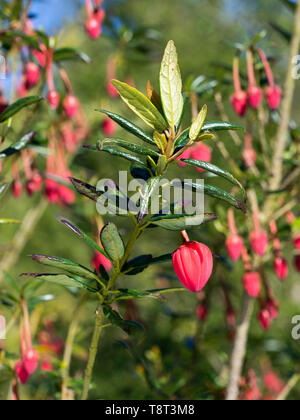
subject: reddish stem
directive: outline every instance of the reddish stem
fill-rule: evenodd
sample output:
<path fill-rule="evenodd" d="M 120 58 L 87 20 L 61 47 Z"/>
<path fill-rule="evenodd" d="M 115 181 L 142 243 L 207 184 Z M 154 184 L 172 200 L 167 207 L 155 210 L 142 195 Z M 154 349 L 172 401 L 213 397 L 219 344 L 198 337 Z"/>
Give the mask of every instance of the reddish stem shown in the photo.
<path fill-rule="evenodd" d="M 252 269 L 252 267 L 250 257 L 248 253 L 248 251 L 246 247 L 243 247 L 242 254 L 242 258 L 244 265 L 245 271 L 251 271 Z"/>
<path fill-rule="evenodd" d="M 26 179 L 29 180 L 32 178 L 32 174 L 31 163 L 28 154 L 26 150 L 22 150 L 21 153 L 23 164 L 24 171 Z"/>
<path fill-rule="evenodd" d="M 239 71 L 239 57 L 237 56 L 235 56 L 233 62 L 233 76 L 234 88 L 236 92 L 241 91 L 241 87 Z"/>
<path fill-rule="evenodd" d="M 237 231 L 236 226 L 234 213 L 233 209 L 229 209 L 228 212 L 228 219 L 229 231 L 232 236 L 236 236 L 237 235 Z"/>
<path fill-rule="evenodd" d="M 180 232 L 184 242 L 190 242 L 189 236 L 188 235 L 186 231 L 185 230 Z"/>
<path fill-rule="evenodd" d="M 60 74 L 66 89 L 68 95 L 72 95 L 73 92 L 70 80 L 66 72 L 62 67 L 60 70 Z"/>
<path fill-rule="evenodd" d="M 93 3 L 92 5 L 92 0 L 85 0 L 86 13 L 87 13 L 88 18 L 92 16 L 94 12 Z"/>
<path fill-rule="evenodd" d="M 252 139 L 252 135 L 249 133 L 248 132 L 245 136 L 245 149 L 250 150 L 248 149 L 252 150 L 252 143 L 253 143 Z"/>
<path fill-rule="evenodd" d="M 253 55 L 251 51 L 249 50 L 247 50 L 247 61 L 248 75 L 249 83 L 250 87 L 255 87 L 256 85 L 255 73 L 254 68 L 253 59 Z"/>
<path fill-rule="evenodd" d="M 265 69 L 266 74 L 268 79 L 269 85 L 273 88 L 275 85 L 273 73 L 271 69 L 270 65 L 266 56 L 263 50 L 259 49 L 258 52 L 259 54 Z"/>
<path fill-rule="evenodd" d="M 27 306 L 25 302 L 23 301 L 22 300 L 22 305 L 24 317 L 24 324 L 25 340 L 27 347 L 27 349 L 31 349 L 32 347 L 32 343 L 30 327 L 30 320 Z"/>

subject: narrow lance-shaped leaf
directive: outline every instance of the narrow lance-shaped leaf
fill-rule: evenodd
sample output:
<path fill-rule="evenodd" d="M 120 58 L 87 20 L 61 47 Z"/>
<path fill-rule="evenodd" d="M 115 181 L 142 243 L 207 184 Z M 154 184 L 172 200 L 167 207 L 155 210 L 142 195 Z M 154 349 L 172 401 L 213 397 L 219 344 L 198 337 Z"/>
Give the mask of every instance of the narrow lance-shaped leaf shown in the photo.
<path fill-rule="evenodd" d="M 101 192 L 96 189 L 97 188 L 93 186 L 80 180 L 74 178 L 70 178 L 71 181 L 77 192 L 94 201 L 97 201 L 98 199 L 102 194 Z"/>
<path fill-rule="evenodd" d="M 96 150 L 100 150 L 100 151 L 107 145 L 115 145 L 125 149 L 134 153 L 135 153 L 146 156 L 158 157 L 159 153 L 147 147 L 138 144 L 132 143 L 122 139 L 118 138 L 104 138 L 106 139 L 99 140 L 97 143 Z M 90 147 L 91 150 L 94 150 L 94 147 Z"/>
<path fill-rule="evenodd" d="M 25 148 L 32 140 L 34 138 L 35 132 L 32 131 L 10 146 L 6 149 L 0 152 L 0 158 L 5 158 L 14 154 Z"/>
<path fill-rule="evenodd" d="M 175 45 L 173 41 L 169 41 L 165 51 L 161 66 L 160 75 L 160 87 L 162 104 L 165 116 L 171 127 L 175 127 L 180 120 L 182 114 L 183 106 L 182 82 L 177 53 Z"/>
<path fill-rule="evenodd" d="M 172 215 L 160 216 L 152 218 L 151 221 L 153 224 L 164 229 L 174 231 L 178 231 L 189 230 L 197 228 L 204 223 L 210 222 L 215 220 L 219 217 L 213 214 L 196 214 L 192 215 Z"/>
<path fill-rule="evenodd" d="M 67 275 L 63 274 L 31 273 L 24 273 L 26 274 L 22 274 L 22 276 L 32 277 L 37 279 L 40 280 L 45 281 L 56 284 L 66 287 L 70 287 L 83 288 L 89 291 L 90 292 L 94 293 L 98 292 L 98 289 L 93 287 L 81 278 L 76 276 L 71 277 Z"/>
<path fill-rule="evenodd" d="M 66 61 L 73 60 L 78 60 L 78 59 L 84 62 L 85 63 L 89 64 L 92 62 L 91 61 L 90 57 L 83 52 L 79 50 L 72 48 L 60 48 L 55 50 L 53 56 L 53 60 L 56 62 Z"/>
<path fill-rule="evenodd" d="M 105 114 L 111 119 L 116 122 L 119 126 L 123 128 L 127 131 L 144 141 L 150 144 L 154 145 L 155 143 L 153 139 L 150 134 L 147 133 L 139 127 L 135 125 L 135 124 L 123 117 L 117 114 L 104 110 L 99 110 L 99 112 L 101 112 Z"/>
<path fill-rule="evenodd" d="M 143 160 L 136 156 L 118 149 L 116 149 L 110 146 L 103 146 L 101 150 L 103 152 L 105 152 L 118 157 L 122 158 L 131 162 L 133 162 L 142 166 L 147 167 L 146 163 Z M 92 150 L 98 150 L 99 152 L 99 148 L 95 148 L 95 147 L 90 145 L 86 145 L 85 148 Z"/>
<path fill-rule="evenodd" d="M 123 241 L 121 237 L 115 224 L 111 223 L 105 225 L 102 230 L 100 235 L 102 244 L 106 252 L 109 256 L 112 261 L 118 264 L 123 257 L 125 252 L 125 249 Z"/>
<path fill-rule="evenodd" d="M 59 218 L 58 220 L 71 230 L 77 235 L 81 238 L 84 239 L 87 244 L 103 255 L 107 258 L 110 259 L 107 253 L 102 249 L 100 245 L 99 245 L 92 239 L 80 229 L 67 220 L 63 218 Z"/>
<path fill-rule="evenodd" d="M 85 278 L 90 279 L 95 279 L 96 274 L 95 276 L 94 272 L 83 266 L 71 260 L 59 257 L 34 254 L 36 255 L 30 255 L 31 258 L 41 264 L 48 266 L 57 268 L 62 269 L 72 274 L 78 275 Z"/>
<path fill-rule="evenodd" d="M 167 124 L 163 117 L 157 109 L 148 98 L 136 89 L 126 84 L 116 80 L 113 80 L 112 83 L 119 93 L 122 99 L 133 112 L 138 116 L 147 124 L 154 129 L 162 132 L 167 129 Z"/>
<path fill-rule="evenodd" d="M 140 212 L 138 218 L 138 223 L 140 223 L 148 212 L 149 212 L 149 207 L 150 201 L 153 195 L 157 193 L 160 184 L 161 178 L 162 177 L 153 177 L 155 178 L 150 178 L 144 186 L 143 190 L 141 195 L 142 195 L 140 208 Z"/>
<path fill-rule="evenodd" d="M 18 100 L 8 107 L 5 111 L 0 114 L 0 123 L 2 123 L 6 121 L 10 118 L 12 117 L 24 108 L 37 103 L 43 100 L 44 98 L 37 96 L 33 96 L 24 98 Z"/>
<path fill-rule="evenodd" d="M 207 105 L 204 105 L 197 117 L 195 121 L 193 123 L 191 127 L 189 132 L 189 136 L 190 140 L 195 141 L 200 134 L 201 131 L 203 127 L 207 114 Z"/>
<path fill-rule="evenodd" d="M 21 222 L 21 221 L 13 219 L 11 219 L 1 218 L 0 220 L 0 224 L 20 224 Z"/>
<path fill-rule="evenodd" d="M 221 177 L 227 180 L 233 184 L 238 186 L 242 191 L 244 195 L 244 196 L 246 200 L 246 192 L 244 188 L 240 182 L 230 173 L 210 163 L 192 159 L 187 160 L 185 159 L 182 161 L 189 165 L 205 170 Z"/>
<path fill-rule="evenodd" d="M 184 182 L 183 185 L 184 188 L 190 188 L 194 191 L 202 192 L 214 198 L 216 198 L 226 202 L 238 209 L 244 211 L 242 212 L 246 213 L 246 208 L 244 204 L 229 193 L 222 189 L 217 187 L 206 184 L 205 185 L 201 184 Z"/>

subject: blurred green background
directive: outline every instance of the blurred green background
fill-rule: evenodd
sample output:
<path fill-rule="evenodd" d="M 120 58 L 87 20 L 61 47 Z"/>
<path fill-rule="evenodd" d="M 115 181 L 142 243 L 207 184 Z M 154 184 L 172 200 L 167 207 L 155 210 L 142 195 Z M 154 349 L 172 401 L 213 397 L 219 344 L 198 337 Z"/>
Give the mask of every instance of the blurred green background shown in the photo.
<path fill-rule="evenodd" d="M 209 283 L 210 309 L 206 325 L 200 328 L 195 316 L 197 297 L 188 293 L 170 296 L 167 302 L 147 301 L 140 300 L 137 305 L 138 316 L 146 328 L 145 336 L 133 340 L 128 351 L 120 342 L 125 339 L 123 333 L 114 328 L 105 329 L 95 371 L 95 385 L 90 397 L 101 399 L 154 399 L 164 397 L 173 398 L 220 399 L 226 383 L 226 366 L 231 345 L 226 327 L 223 300 L 219 287 L 220 277 L 216 274 Z M 117 2 L 106 2 L 108 15 L 126 19 L 131 26 L 144 25 L 159 32 L 161 36 L 152 46 L 152 53 L 146 61 L 144 56 L 128 56 L 118 77 L 130 75 L 138 88 L 144 91 L 148 79 L 157 87 L 159 64 L 164 46 L 169 39 L 174 39 L 178 50 L 183 79 L 201 74 L 213 79 L 218 75 L 218 62 L 231 66 L 234 51 L 225 41 L 242 42 L 264 28 L 269 32 L 264 41 L 266 51 L 276 58 L 275 73 L 277 81 L 282 85 L 288 58 L 288 43 L 269 23 L 275 23 L 290 31 L 292 26 L 292 13 L 278 0 L 239 0 L 128 0 Z M 78 47 L 92 58 L 92 64 L 73 64 L 66 66 L 76 94 L 82 103 L 93 130 L 89 143 L 95 142 L 101 135 L 101 114 L 95 112 L 95 108 L 105 108 L 132 117 L 120 100 L 109 100 L 106 90 L 106 65 L 108 57 L 115 52 L 115 46 L 106 34 L 95 42 L 89 40 L 83 31 L 84 17 L 80 4 L 67 2 L 60 14 L 66 21 L 59 33 L 60 45 Z M 260 374 L 263 363 L 268 359 L 285 382 L 299 369 L 300 343 L 291 339 L 291 318 L 300 312 L 300 290 L 299 275 L 292 274 L 284 284 L 280 284 L 270 269 L 270 280 L 281 306 L 279 318 L 268 332 L 263 332 L 253 318 L 245 370 L 252 368 Z M 40 267 L 26 255 L 34 253 L 62 256 L 90 266 L 92 255 L 89 248 L 55 219 L 60 214 L 80 225 L 91 233 L 92 225 L 86 222 L 97 214 L 95 206 L 78 195 L 74 208 L 64 209 L 54 206 L 49 206 L 10 274 L 21 283 L 20 273 L 40 271 Z M 54 321 L 58 335 L 64 338 L 75 307 L 76 299 L 62 288 L 45 284 L 42 291 L 55 294 L 56 300 L 39 306 L 37 318 L 38 330 L 47 316 Z M 74 174 L 81 179 L 117 178 L 118 170 L 124 168 L 124 163 L 107 155 L 95 154 L 83 150 L 79 152 L 72 167 Z M 93 325 L 95 302 L 90 301 L 82 317 L 80 332 L 77 337 L 72 372 L 75 377 L 82 370 Z M 180 242 L 179 234 L 152 231 L 137 244 L 136 254 L 161 254 L 173 251 Z M 151 289 L 170 281 L 173 286 L 178 284 L 169 265 L 149 269 L 135 278 L 122 278 L 122 286 Z M 38 204 L 40 197 L 28 198 L 24 195 L 17 201 L 8 195 L 1 209 L 1 216 L 23 219 L 32 206 Z M 39 399 L 49 399 L 54 391 L 37 375 L 22 392 L 24 396 Z M 226 281 L 232 288 L 235 307 L 239 311 L 242 289 L 241 284 L 242 264 L 238 263 L 234 271 L 225 272 Z M 49 22 L 36 22 L 46 24 L 48 30 L 57 32 L 56 10 L 50 0 L 33 7 L 38 14 L 50 5 Z M 18 228 L 2 226 L 1 231 L 1 252 L 14 247 L 12 239 Z M 203 99 L 209 106 L 208 120 L 219 119 L 213 98 L 208 94 Z M 231 84 L 224 88 L 227 111 L 232 122 L 242 123 L 231 110 L 228 98 L 232 91 Z M 214 243 L 208 228 L 192 235 L 193 239 Z M 125 237 L 131 228 L 127 219 L 117 219 L 117 223 Z M 16 349 L 18 338 L 16 329 L 7 339 L 8 348 Z M 213 161 L 227 169 L 231 169 L 215 148 Z M 293 117 L 299 122 L 299 84 L 298 83 Z M 150 370 L 150 384 L 145 381 L 142 364 Z M 196 331 L 200 338 L 197 353 L 193 346 Z M 231 148 L 230 136 L 225 133 L 221 139 Z M 300 390 L 296 388 L 289 398 L 300 399 Z M 284 250 L 292 265 L 291 248 Z M 185 176 L 196 176 L 193 171 L 186 171 Z M 232 148 L 233 157 L 240 151 Z M 242 224 L 244 215 L 239 218 Z"/>

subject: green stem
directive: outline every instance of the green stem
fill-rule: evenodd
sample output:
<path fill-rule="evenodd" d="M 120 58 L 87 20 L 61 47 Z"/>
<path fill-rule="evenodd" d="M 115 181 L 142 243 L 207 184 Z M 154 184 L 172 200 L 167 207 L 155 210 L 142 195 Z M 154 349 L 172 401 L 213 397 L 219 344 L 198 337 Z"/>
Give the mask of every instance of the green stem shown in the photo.
<path fill-rule="evenodd" d="M 103 326 L 103 314 L 101 305 L 99 305 L 96 315 L 95 327 L 89 353 L 89 358 L 85 374 L 83 389 L 81 397 L 82 402 L 88 399 L 89 390 L 92 379 L 93 371 L 97 354 L 99 342 Z"/>

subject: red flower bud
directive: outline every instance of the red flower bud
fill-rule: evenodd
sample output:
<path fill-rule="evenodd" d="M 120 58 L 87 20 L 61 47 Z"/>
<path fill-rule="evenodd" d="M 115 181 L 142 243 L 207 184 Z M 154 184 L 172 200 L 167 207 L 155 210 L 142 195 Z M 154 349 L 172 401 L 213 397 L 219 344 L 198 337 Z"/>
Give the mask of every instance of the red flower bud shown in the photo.
<path fill-rule="evenodd" d="M 250 234 L 250 239 L 251 245 L 256 254 L 257 254 L 262 257 L 266 253 L 268 245 L 268 234 L 264 231 L 256 231 L 258 230 L 254 231 Z"/>
<path fill-rule="evenodd" d="M 212 153 L 210 147 L 203 143 L 199 143 L 191 149 L 191 153 L 192 159 L 193 159 L 205 162 L 211 162 L 212 157 Z M 200 168 L 196 168 L 198 172 L 204 172 L 204 170 Z"/>
<path fill-rule="evenodd" d="M 263 97 L 263 92 L 261 88 L 257 86 L 250 86 L 248 89 L 248 101 L 250 105 L 253 109 L 257 109 L 260 105 L 262 101 Z"/>
<path fill-rule="evenodd" d="M 78 109 L 79 103 L 78 99 L 74 96 L 72 95 L 70 95 L 66 97 L 63 102 L 63 106 L 66 113 L 69 118 L 73 118 L 73 117 L 76 113 Z"/>
<path fill-rule="evenodd" d="M 36 350 L 32 349 L 30 349 L 26 351 L 23 358 L 23 363 L 25 368 L 29 375 L 31 375 L 36 371 L 38 363 L 39 358 L 39 354 Z"/>
<path fill-rule="evenodd" d="M 289 268 L 286 260 L 281 257 L 279 257 L 275 259 L 274 263 L 274 267 L 277 275 L 280 280 L 283 280 L 288 276 Z"/>
<path fill-rule="evenodd" d="M 268 311 L 270 315 L 271 319 L 272 320 L 273 320 L 277 319 L 279 310 L 279 303 L 272 298 L 269 298 L 266 303 L 265 307 Z"/>
<path fill-rule="evenodd" d="M 15 372 L 18 378 L 22 385 L 25 385 L 28 381 L 30 377 L 30 375 L 26 369 L 23 362 L 21 361 L 20 361 L 16 363 L 15 368 Z"/>
<path fill-rule="evenodd" d="M 15 198 L 19 198 L 21 196 L 22 192 L 22 184 L 19 180 L 15 180 L 17 181 L 14 181 L 12 188 L 13 190 L 13 194 Z"/>
<path fill-rule="evenodd" d="M 245 289 L 250 297 L 255 298 L 259 296 L 261 289 L 260 277 L 258 273 L 256 272 L 247 272 L 249 273 L 245 273 L 243 278 L 243 282 Z"/>
<path fill-rule="evenodd" d="M 232 235 L 230 236 L 229 236 L 226 242 L 227 249 L 230 256 L 233 261 L 237 261 L 240 257 L 242 253 L 243 247 L 243 240 L 240 236 L 236 235 Z"/>
<path fill-rule="evenodd" d="M 108 82 L 107 85 L 107 91 L 110 97 L 115 98 L 119 96 L 117 89 L 115 88 L 111 82 Z"/>
<path fill-rule="evenodd" d="M 26 188 L 27 194 L 30 196 L 37 192 L 41 189 L 43 183 L 43 179 L 41 175 L 37 172 L 36 172 L 28 182 L 27 181 Z"/>
<path fill-rule="evenodd" d="M 272 371 L 270 371 L 265 374 L 263 379 L 264 385 L 267 389 L 277 395 L 278 394 L 284 389 L 285 385 L 281 379 Z"/>
<path fill-rule="evenodd" d="M 208 313 L 208 309 L 206 305 L 204 304 L 199 304 L 197 307 L 196 311 L 196 315 L 198 319 L 198 320 L 204 322 L 206 320 Z"/>
<path fill-rule="evenodd" d="M 261 309 L 258 314 L 258 320 L 261 326 L 264 330 L 268 330 L 270 327 L 272 320 L 269 311 L 266 309 Z"/>
<path fill-rule="evenodd" d="M 43 361 L 41 364 L 41 370 L 44 372 L 51 372 L 53 371 L 53 367 L 52 364 L 46 361 Z"/>
<path fill-rule="evenodd" d="M 178 158 L 178 165 L 182 167 L 185 167 L 186 165 L 186 163 L 181 161 L 181 159 L 190 159 L 191 157 L 192 152 L 191 148 L 189 148 L 185 150 Z"/>
<path fill-rule="evenodd" d="M 59 193 L 58 184 L 55 180 L 51 179 L 46 179 L 45 186 L 45 193 L 48 200 L 51 204 L 53 204 L 57 202 L 59 198 Z"/>
<path fill-rule="evenodd" d="M 35 50 L 32 51 L 33 55 L 40 65 L 40 66 L 44 68 L 46 66 L 47 60 L 47 49 L 45 45 L 44 44 L 40 44 L 39 47 L 41 51 Z"/>
<path fill-rule="evenodd" d="M 280 105 L 281 100 L 282 92 L 281 88 L 278 86 L 268 86 L 266 89 L 266 94 L 269 107 L 273 110 L 277 110 Z"/>
<path fill-rule="evenodd" d="M 105 10 L 100 8 L 100 9 L 97 10 L 94 14 L 95 20 L 96 18 L 99 23 L 101 25 L 105 18 L 106 12 L 105 14 Z"/>
<path fill-rule="evenodd" d="M 27 81 L 30 86 L 34 86 L 38 83 L 40 76 L 40 70 L 38 66 L 33 62 L 29 62 L 26 67 L 26 79 Z"/>
<path fill-rule="evenodd" d="M 294 244 L 296 249 L 300 250 L 300 235 L 298 236 L 294 239 Z"/>
<path fill-rule="evenodd" d="M 104 134 L 109 137 L 114 135 L 116 130 L 116 123 L 112 120 L 110 118 L 106 118 L 103 122 L 102 125 L 102 129 Z"/>
<path fill-rule="evenodd" d="M 92 262 L 94 268 L 99 274 L 99 268 L 101 264 L 105 269 L 106 271 L 110 271 L 112 267 L 111 262 L 111 261 L 102 254 L 99 252 L 97 252 L 94 256 Z"/>
<path fill-rule="evenodd" d="M 300 255 L 296 255 L 294 261 L 295 267 L 298 272 L 300 272 Z"/>
<path fill-rule="evenodd" d="M 51 108 L 56 109 L 58 108 L 60 101 L 60 96 L 58 92 L 54 91 L 50 91 L 48 94 L 48 100 L 51 107 Z"/>
<path fill-rule="evenodd" d="M 181 283 L 189 290 L 193 292 L 198 292 L 202 290 L 208 281 L 212 273 L 213 267 L 213 257 L 211 251 L 206 245 L 196 242 L 185 242 L 173 255 L 173 263 L 174 269 Z"/>
<path fill-rule="evenodd" d="M 241 90 L 237 91 L 231 96 L 231 103 L 235 111 L 239 116 L 243 117 L 245 114 L 247 110 L 247 104 L 248 106 L 247 99 L 247 93 Z"/>
<path fill-rule="evenodd" d="M 98 19 L 94 16 L 88 18 L 85 26 L 87 34 L 91 37 L 90 38 L 95 40 L 96 39 L 101 35 L 101 26 Z"/>

